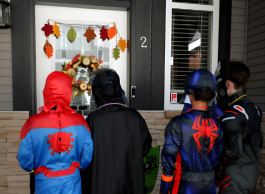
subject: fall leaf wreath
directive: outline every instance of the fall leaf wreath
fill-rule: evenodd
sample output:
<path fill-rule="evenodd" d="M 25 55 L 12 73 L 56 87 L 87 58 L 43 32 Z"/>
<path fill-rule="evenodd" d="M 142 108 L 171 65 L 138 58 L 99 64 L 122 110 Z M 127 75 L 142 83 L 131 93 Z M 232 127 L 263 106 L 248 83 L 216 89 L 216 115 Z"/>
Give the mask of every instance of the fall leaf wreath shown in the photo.
<path fill-rule="evenodd" d="M 69 76 L 73 78 L 72 84 L 72 88 L 74 92 L 73 95 L 73 101 L 75 97 L 75 96 L 79 95 L 80 96 L 86 91 L 88 91 L 88 93 L 90 96 L 92 91 L 92 87 L 91 83 L 88 83 L 88 84 L 80 80 L 77 80 L 74 78 L 77 70 L 79 66 L 85 68 L 90 68 L 92 73 L 97 70 L 104 68 L 99 64 L 102 64 L 104 62 L 100 59 L 95 59 L 95 56 L 91 55 L 93 56 L 88 57 L 85 55 L 78 54 L 71 61 L 67 63 L 65 62 L 62 66 L 61 71 Z"/>
<path fill-rule="evenodd" d="M 73 100 L 77 95 L 81 96 L 85 91 L 91 96 L 92 88 L 91 83 L 86 83 L 80 80 L 76 80 L 75 76 L 79 71 L 79 69 L 84 68 L 91 68 L 91 75 L 95 71 L 102 68 L 101 64 L 104 62 L 100 59 L 95 59 L 95 56 L 88 57 L 85 55 L 78 54 L 73 58 L 71 62 L 66 63 L 66 61 L 62 66 L 61 71 L 69 76 L 73 78 L 72 84 L 73 94 Z M 120 51 L 125 52 L 125 48 L 129 48 L 129 42 L 122 38 L 119 33 L 115 23 L 111 23 L 107 25 L 113 25 L 113 27 L 105 28 L 104 24 L 100 30 L 100 37 L 103 41 L 112 39 L 116 36 L 116 46 L 113 50 L 113 56 L 116 60 L 120 58 Z M 58 38 L 61 36 L 60 25 L 67 25 L 69 24 L 53 21 L 55 20 L 48 19 L 47 23 L 41 29 L 44 33 L 46 37 L 46 41 L 43 49 L 48 58 L 52 58 L 54 50 L 52 45 L 49 43 L 48 39 L 51 34 Z M 89 43 L 98 36 L 95 33 L 95 29 L 91 29 L 89 26 L 83 36 L 86 37 L 88 43 Z M 72 43 L 76 40 L 77 34 L 73 26 L 70 25 L 68 30 L 67 35 L 68 40 Z M 54 22 L 54 26 L 50 24 L 50 21 Z M 120 39 L 118 42 L 118 35 Z M 83 25 L 78 25 L 81 26 L 83 29 Z"/>

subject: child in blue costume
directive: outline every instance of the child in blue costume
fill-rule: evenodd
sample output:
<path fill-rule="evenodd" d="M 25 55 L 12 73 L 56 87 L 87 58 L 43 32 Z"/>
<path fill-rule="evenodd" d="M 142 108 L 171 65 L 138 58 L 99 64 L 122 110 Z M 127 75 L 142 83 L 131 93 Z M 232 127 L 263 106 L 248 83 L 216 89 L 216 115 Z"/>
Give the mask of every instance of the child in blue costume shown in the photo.
<path fill-rule="evenodd" d="M 17 158 L 20 165 L 25 171 L 34 172 L 35 176 L 35 194 L 82 194 L 80 171 L 85 170 L 92 160 L 93 148 L 93 143 L 89 127 L 86 122 L 83 116 L 79 114 L 74 110 L 69 107 L 72 95 L 72 78 L 61 72 L 54 71 L 47 78 L 43 93 L 44 99 L 44 106 L 40 108 L 40 113 L 32 116 L 25 123 L 21 131 L 21 143 L 18 151 Z M 30 191 L 34 194 L 34 189 Z"/>
<path fill-rule="evenodd" d="M 212 73 L 204 69 L 200 69 L 187 75 L 184 88 L 185 92 L 183 97 L 180 101 L 180 103 L 185 103 L 184 109 L 182 115 L 173 118 L 166 127 L 165 134 L 165 142 L 162 154 L 162 158 L 163 172 L 160 192 L 163 194 L 173 193 L 174 194 L 216 194 L 215 171 L 219 169 L 222 151 L 223 151 L 223 132 L 219 121 L 217 117 L 223 116 L 223 112 L 214 104 L 215 100 L 216 84 L 215 78 Z"/>

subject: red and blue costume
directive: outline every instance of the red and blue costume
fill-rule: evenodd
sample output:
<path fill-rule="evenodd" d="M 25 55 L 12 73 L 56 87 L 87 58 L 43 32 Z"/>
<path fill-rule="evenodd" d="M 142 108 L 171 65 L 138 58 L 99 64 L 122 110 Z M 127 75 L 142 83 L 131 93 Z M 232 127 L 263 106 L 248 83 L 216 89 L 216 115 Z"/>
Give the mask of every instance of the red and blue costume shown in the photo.
<path fill-rule="evenodd" d="M 207 103 L 210 105 L 207 107 L 201 107 L 191 108 L 191 106 L 188 95 L 203 91 L 208 87 L 215 93 L 216 88 L 216 84 L 214 76 L 208 70 L 197 70 L 192 73 L 187 75 L 185 83 L 185 93 L 183 99 L 180 100 L 180 103 L 185 103 L 183 114 L 173 118 L 166 127 L 165 132 L 165 141 L 162 153 L 162 161 L 163 171 L 160 192 L 162 194 L 216 194 L 216 185 L 215 177 L 220 167 L 223 148 L 223 133 L 220 122 L 217 118 L 223 115 L 223 112 L 214 104 L 215 97 Z"/>
<path fill-rule="evenodd" d="M 187 194 L 212 194 L 216 193 L 215 174 L 216 167 L 219 167 L 220 163 L 223 146 L 222 138 L 222 131 L 220 123 L 216 118 L 210 118 L 208 111 L 194 109 L 189 112 L 173 118 L 167 126 L 165 132 L 165 142 L 162 154 L 162 159 L 163 171 L 161 187 L 161 194 L 168 194 L 168 192 L 172 187 L 172 193 Z"/>
<path fill-rule="evenodd" d="M 34 170 L 35 176 L 35 194 L 44 194 L 62 194 L 82 194 L 81 185 L 80 170 L 85 170 L 92 160 L 93 144 L 89 128 L 82 115 L 77 113 L 69 107 L 72 94 L 72 78 L 60 72 L 53 72 L 47 77 L 45 88 L 43 92 L 44 96 L 44 105 L 41 109 L 42 112 L 29 118 L 26 122 L 21 131 L 21 144 L 17 156 L 20 166 L 25 170 L 29 172 Z"/>

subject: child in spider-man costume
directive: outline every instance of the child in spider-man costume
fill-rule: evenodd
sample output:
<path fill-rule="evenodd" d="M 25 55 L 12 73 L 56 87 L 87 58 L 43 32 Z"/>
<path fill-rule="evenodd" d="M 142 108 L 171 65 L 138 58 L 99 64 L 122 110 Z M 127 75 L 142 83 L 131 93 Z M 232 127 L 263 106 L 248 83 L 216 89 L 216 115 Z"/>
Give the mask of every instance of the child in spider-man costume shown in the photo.
<path fill-rule="evenodd" d="M 171 120 L 167 126 L 165 132 L 165 142 L 162 154 L 162 159 L 163 171 L 160 192 L 162 194 L 166 194 L 170 193 L 175 194 L 216 194 L 215 171 L 219 169 L 222 151 L 223 149 L 223 133 L 219 122 L 217 118 L 223 115 L 223 112 L 214 104 L 216 88 L 216 82 L 213 74 L 206 70 L 200 69 L 187 75 L 184 88 L 185 92 L 183 97 L 180 101 L 180 103 L 185 103 L 182 115 L 176 117 Z"/>
<path fill-rule="evenodd" d="M 80 170 L 85 170 L 92 160 L 93 146 L 93 142 L 91 138 L 90 130 L 83 116 L 77 113 L 69 107 L 71 101 L 72 91 L 72 78 L 61 72 L 53 72 L 48 76 L 43 93 L 44 99 L 44 106 L 40 108 L 40 113 L 33 116 L 28 119 L 22 129 L 21 134 L 21 144 L 17 156 L 20 166 L 25 170 L 29 172 L 34 171 L 35 177 L 35 194 L 82 194 L 81 185 Z M 34 194 L 34 190 L 30 192 Z"/>

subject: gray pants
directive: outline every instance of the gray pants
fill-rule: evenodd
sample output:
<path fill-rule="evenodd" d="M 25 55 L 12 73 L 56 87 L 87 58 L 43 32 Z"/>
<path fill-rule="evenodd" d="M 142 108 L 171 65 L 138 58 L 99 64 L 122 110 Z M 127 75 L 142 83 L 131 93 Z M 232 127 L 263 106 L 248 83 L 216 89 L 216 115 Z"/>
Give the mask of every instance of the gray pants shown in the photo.
<path fill-rule="evenodd" d="M 246 165 L 238 165 L 224 166 L 221 173 L 220 192 L 220 194 L 252 194 L 257 183 L 258 178 L 259 174 L 259 167 L 258 163 L 254 163 L 256 164 Z"/>

